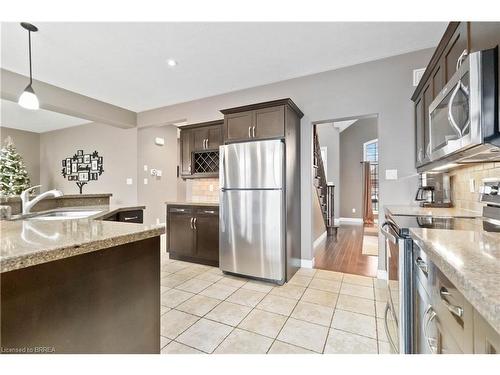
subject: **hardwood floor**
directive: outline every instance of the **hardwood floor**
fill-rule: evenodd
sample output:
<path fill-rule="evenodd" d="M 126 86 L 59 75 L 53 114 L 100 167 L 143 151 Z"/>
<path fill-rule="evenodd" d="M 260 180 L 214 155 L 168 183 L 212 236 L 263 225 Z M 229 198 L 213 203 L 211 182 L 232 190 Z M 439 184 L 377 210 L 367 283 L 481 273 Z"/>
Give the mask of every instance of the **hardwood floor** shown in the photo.
<path fill-rule="evenodd" d="M 378 264 L 378 256 L 369 256 L 362 254 L 362 245 L 364 230 L 363 225 L 342 225 L 337 228 L 337 233 L 326 240 L 316 252 L 315 257 L 315 268 L 361 275 L 365 276 L 376 277 Z"/>

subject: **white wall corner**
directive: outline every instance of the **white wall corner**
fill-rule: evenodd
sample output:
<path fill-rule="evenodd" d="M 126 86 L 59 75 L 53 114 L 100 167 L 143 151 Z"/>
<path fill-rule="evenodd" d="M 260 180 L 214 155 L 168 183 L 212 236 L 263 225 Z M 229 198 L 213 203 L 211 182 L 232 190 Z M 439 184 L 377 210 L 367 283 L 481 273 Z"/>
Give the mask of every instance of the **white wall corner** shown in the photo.
<path fill-rule="evenodd" d="M 310 260 L 308 259 L 301 259 L 301 267 L 303 268 L 307 268 L 311 269 L 314 268 L 315 262 L 315 258 L 314 258 Z"/>

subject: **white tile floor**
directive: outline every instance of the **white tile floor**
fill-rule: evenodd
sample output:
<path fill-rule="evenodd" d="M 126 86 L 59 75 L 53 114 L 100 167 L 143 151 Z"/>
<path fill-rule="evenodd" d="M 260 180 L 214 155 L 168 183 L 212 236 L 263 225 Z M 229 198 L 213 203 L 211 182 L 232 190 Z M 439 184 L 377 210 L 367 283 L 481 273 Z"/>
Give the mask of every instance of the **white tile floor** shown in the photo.
<path fill-rule="evenodd" d="M 179 261 L 170 260 L 162 254 L 161 291 L 161 352 L 167 354 L 196 353 L 227 353 L 298 354 L 305 353 L 389 353 L 389 346 L 383 330 L 383 284 L 372 278 L 321 270 L 300 269 L 290 282 L 282 286 L 225 275 L 216 268 Z"/>

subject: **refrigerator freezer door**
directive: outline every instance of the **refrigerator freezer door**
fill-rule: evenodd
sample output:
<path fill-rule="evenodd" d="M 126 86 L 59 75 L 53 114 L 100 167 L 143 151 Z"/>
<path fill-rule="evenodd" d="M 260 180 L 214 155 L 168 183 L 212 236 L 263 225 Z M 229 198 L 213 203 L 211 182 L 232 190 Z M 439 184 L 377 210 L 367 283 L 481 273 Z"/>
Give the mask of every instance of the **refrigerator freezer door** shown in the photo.
<path fill-rule="evenodd" d="M 227 190 L 221 192 L 220 219 L 219 229 L 220 233 L 220 270 L 243 275 L 279 281 L 284 281 L 285 275 L 283 207 L 283 198 L 281 190 Z"/>
<path fill-rule="evenodd" d="M 283 187 L 284 163 L 284 143 L 278 140 L 271 140 L 267 141 L 257 141 L 225 145 L 220 148 L 220 167 L 221 189 L 274 189 Z"/>

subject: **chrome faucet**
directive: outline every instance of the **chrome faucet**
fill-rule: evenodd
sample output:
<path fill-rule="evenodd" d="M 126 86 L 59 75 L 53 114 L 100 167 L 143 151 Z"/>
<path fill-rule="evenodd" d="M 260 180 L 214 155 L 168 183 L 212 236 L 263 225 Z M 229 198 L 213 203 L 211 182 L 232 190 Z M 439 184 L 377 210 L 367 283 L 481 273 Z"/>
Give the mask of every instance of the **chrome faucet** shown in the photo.
<path fill-rule="evenodd" d="M 56 189 L 47 191 L 37 196 L 31 200 L 29 198 L 29 194 L 33 189 L 41 187 L 43 185 L 38 185 L 29 188 L 23 191 L 20 195 L 21 200 L 22 204 L 22 215 L 29 214 L 33 206 L 42 200 L 48 197 L 59 197 L 64 196 L 62 192 Z"/>

